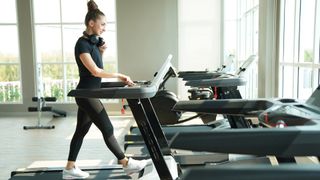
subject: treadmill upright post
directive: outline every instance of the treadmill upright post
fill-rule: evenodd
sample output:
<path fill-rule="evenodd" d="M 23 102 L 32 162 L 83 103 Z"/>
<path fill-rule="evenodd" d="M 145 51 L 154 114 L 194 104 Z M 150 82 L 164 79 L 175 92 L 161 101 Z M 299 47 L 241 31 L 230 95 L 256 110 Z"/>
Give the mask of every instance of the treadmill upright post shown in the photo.
<path fill-rule="evenodd" d="M 144 140 L 147 146 L 150 155 L 155 165 L 155 167 L 159 176 L 161 180 L 171 180 L 173 179 L 169 169 L 166 163 L 158 141 L 153 130 L 149 119 L 150 117 L 146 111 L 147 107 L 145 110 L 143 103 L 139 100 L 141 99 L 127 99 L 129 105 L 132 111 L 134 117 L 141 133 Z M 147 100 L 141 100 L 144 102 Z M 168 147 L 168 142 L 167 145 Z"/>
<path fill-rule="evenodd" d="M 163 131 L 162 130 L 161 125 L 156 114 L 151 102 L 150 99 L 141 99 L 141 102 L 148 118 L 150 124 L 160 146 L 161 150 L 164 155 L 172 155 L 170 150 L 168 141 Z"/>

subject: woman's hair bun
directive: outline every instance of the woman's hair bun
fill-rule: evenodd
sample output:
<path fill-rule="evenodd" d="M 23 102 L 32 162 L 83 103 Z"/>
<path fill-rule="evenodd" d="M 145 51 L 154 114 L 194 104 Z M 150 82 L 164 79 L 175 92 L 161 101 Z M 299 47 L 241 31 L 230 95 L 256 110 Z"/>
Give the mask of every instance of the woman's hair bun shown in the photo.
<path fill-rule="evenodd" d="M 98 5 L 92 0 L 91 0 L 89 1 L 88 1 L 87 5 L 89 13 L 91 11 L 94 11 L 98 9 Z"/>

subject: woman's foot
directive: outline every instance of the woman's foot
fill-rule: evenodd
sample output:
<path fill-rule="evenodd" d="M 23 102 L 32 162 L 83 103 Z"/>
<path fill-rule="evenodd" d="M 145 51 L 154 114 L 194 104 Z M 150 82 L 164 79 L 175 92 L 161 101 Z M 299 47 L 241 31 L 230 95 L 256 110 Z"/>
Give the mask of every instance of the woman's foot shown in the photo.
<path fill-rule="evenodd" d="M 127 165 L 123 167 L 124 170 L 127 175 L 131 175 L 131 174 L 140 172 L 140 171 L 146 167 L 144 166 L 148 166 L 147 165 L 152 163 L 151 159 L 145 160 L 136 160 L 132 158 L 129 158 L 128 161 Z"/>
<path fill-rule="evenodd" d="M 74 168 L 70 169 L 64 169 L 63 172 L 63 179 L 84 179 L 89 177 L 90 176 L 89 173 L 83 171 L 79 168 L 76 165 Z"/>

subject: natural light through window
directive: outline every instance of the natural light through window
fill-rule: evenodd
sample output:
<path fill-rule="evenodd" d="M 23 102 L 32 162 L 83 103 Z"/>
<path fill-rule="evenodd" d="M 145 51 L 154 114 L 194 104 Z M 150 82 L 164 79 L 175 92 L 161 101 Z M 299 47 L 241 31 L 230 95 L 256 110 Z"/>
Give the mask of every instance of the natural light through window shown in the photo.
<path fill-rule="evenodd" d="M 22 96 L 20 64 L 19 45 L 16 9 L 16 1 L 10 1 L 0 0 L 1 5 L 2 3 L 7 8 L 1 8 L 0 15 L 0 32 L 2 35 L 2 39 L 0 42 L 0 104 L 7 103 L 22 103 Z"/>
<path fill-rule="evenodd" d="M 319 38 L 320 30 L 319 26 L 320 18 L 319 13 L 317 13 L 320 9 L 319 1 L 315 0 L 284 0 L 281 4 L 281 13 L 280 44 L 280 78 L 279 93 L 281 97 L 292 98 L 296 98 L 304 100 L 308 98 L 314 90 L 319 84 L 319 71 L 320 67 L 319 60 Z"/>
<path fill-rule="evenodd" d="M 248 59 L 252 55 L 258 55 L 258 39 L 259 31 L 258 33 L 259 17 L 259 0 L 224 0 L 223 3 L 224 20 L 223 33 L 223 55 L 224 63 L 227 67 L 229 71 L 234 72 L 242 65 L 244 61 Z M 243 75 L 247 81 L 246 85 L 239 87 L 240 91 L 244 98 L 256 98 L 258 92 L 257 73 L 258 75 L 257 60 L 250 65 L 250 66 Z"/>
<path fill-rule="evenodd" d="M 74 46 L 77 40 L 82 34 L 85 29 L 84 20 L 87 10 L 87 0 L 69 0 L 65 1 L 59 0 L 33 0 L 34 14 L 34 22 L 37 68 L 38 96 L 53 96 L 57 98 L 59 102 L 69 102 L 73 100 L 73 98 L 66 97 L 68 92 L 76 87 L 78 80 L 78 70 L 74 58 Z M 106 71 L 111 72 L 117 71 L 117 60 L 115 14 L 115 0 L 106 1 L 104 0 L 96 0 L 100 10 L 105 13 L 107 20 L 107 31 L 102 35 L 108 45 L 108 50 L 104 53 L 103 60 L 105 65 L 104 67 Z"/>

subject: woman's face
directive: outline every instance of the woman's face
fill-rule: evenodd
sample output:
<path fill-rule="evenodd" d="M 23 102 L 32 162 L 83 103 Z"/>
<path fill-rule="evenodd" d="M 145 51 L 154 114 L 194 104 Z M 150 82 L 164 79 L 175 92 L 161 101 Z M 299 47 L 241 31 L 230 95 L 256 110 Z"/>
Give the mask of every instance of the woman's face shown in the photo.
<path fill-rule="evenodd" d="M 91 29 L 93 33 L 94 34 L 99 36 L 104 32 L 106 31 L 106 17 L 104 16 L 100 16 L 100 18 L 96 19 L 96 21 L 91 20 L 89 24 Z"/>

